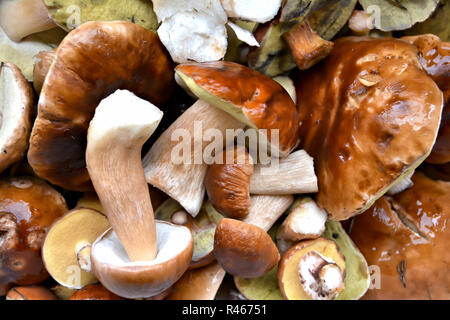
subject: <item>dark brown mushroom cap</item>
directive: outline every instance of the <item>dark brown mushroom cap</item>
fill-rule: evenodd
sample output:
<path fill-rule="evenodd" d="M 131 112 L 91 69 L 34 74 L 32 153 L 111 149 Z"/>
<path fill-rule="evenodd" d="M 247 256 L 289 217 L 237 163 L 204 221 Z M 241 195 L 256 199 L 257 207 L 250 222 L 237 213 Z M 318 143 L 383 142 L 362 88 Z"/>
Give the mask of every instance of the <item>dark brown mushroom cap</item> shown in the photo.
<path fill-rule="evenodd" d="M 425 35 L 405 37 L 403 39 L 413 44 L 419 49 L 420 57 L 420 62 L 427 73 L 437 84 L 444 94 L 444 106 L 440 128 L 436 142 L 430 155 L 426 160 L 428 163 L 439 164 L 450 162 L 450 79 L 450 43 L 441 41 L 437 36 L 430 34 Z"/>
<path fill-rule="evenodd" d="M 347 37 L 337 40 L 333 51 L 323 62 L 298 77 L 296 82 L 298 101 L 297 105 L 301 120 L 301 145 L 314 159 L 319 184 L 318 205 L 327 210 L 333 220 L 343 220 L 364 211 L 387 190 L 391 183 L 424 160 L 432 148 L 436 138 L 441 116 L 443 101 L 442 93 L 432 79 L 423 71 L 416 48 L 404 41 L 390 38 L 374 39 L 363 37 Z"/>
<path fill-rule="evenodd" d="M 57 49 L 55 60 L 45 80 L 39 101 L 37 118 L 31 135 L 28 159 L 30 164 L 39 176 L 66 189 L 83 191 L 91 188 L 85 161 L 86 136 L 89 123 L 99 102 L 118 89 L 126 89 L 133 92 L 138 96 L 157 105 L 161 104 L 170 97 L 173 87 L 173 72 L 169 57 L 157 36 L 153 32 L 129 22 L 116 21 L 114 22 L 89 22 L 82 25 L 67 35 Z"/>
<path fill-rule="evenodd" d="M 0 62 L 0 76 L 6 82 L 10 82 L 10 86 L 14 87 L 18 91 L 18 95 L 14 92 L 7 92 L 8 85 L 6 85 L 0 91 L 0 95 L 4 95 L 1 99 L 6 101 L 0 101 L 1 113 L 0 130 L 4 132 L 1 133 L 0 156 L 0 172 L 2 172 L 10 166 L 23 158 L 26 153 L 32 125 L 32 117 L 34 114 L 34 96 L 32 88 L 18 67 L 11 63 L 6 63 Z M 8 97 L 14 100 L 8 100 Z"/>
<path fill-rule="evenodd" d="M 46 279 L 48 275 L 41 258 L 41 249 L 47 230 L 55 220 L 63 215 L 68 210 L 65 200 L 59 193 L 46 183 L 38 179 L 29 177 L 21 178 L 1 178 L 0 183 L 0 260 L 0 297 L 12 284 L 27 285 L 39 283 Z"/>
<path fill-rule="evenodd" d="M 123 300 L 125 299 L 109 291 L 104 287 L 100 284 L 89 284 L 78 290 L 74 294 L 70 296 L 69 300 Z"/>
<path fill-rule="evenodd" d="M 299 118 L 293 102 L 286 90 L 274 80 L 250 68 L 236 63 L 225 61 L 202 63 L 184 63 L 177 66 L 176 71 L 189 77 L 199 86 L 217 99 L 230 103 L 242 111 L 254 128 L 267 129 L 267 137 L 270 142 L 272 130 L 279 130 L 279 141 L 278 145 L 281 156 L 286 156 L 297 146 L 299 137 Z M 200 97 L 216 107 L 217 103 L 205 97 Z"/>
<path fill-rule="evenodd" d="M 413 187 L 393 197 L 382 197 L 369 210 L 355 218 L 351 230 L 350 235 L 366 259 L 369 265 L 377 265 L 380 269 L 380 289 L 368 290 L 364 298 L 369 299 L 447 299 L 450 295 L 450 278 L 448 274 L 448 267 L 450 263 L 450 255 L 447 247 L 450 242 L 450 204 L 449 200 L 450 188 L 450 182 L 434 181 L 419 172 L 412 177 L 414 183 Z"/>

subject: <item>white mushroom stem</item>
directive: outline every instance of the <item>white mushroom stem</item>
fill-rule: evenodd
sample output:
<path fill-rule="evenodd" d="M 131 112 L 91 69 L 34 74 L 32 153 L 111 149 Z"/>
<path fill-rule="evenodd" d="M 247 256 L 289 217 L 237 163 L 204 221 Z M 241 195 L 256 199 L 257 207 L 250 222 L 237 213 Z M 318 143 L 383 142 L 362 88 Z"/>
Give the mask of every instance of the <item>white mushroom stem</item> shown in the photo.
<path fill-rule="evenodd" d="M 314 239 L 320 237 L 325 230 L 325 224 L 327 220 L 327 215 L 326 211 L 318 207 L 314 200 L 310 198 L 305 198 L 296 202 L 290 211 L 290 212 L 278 230 L 277 235 L 277 239 L 282 239 L 288 241 L 299 241 L 305 239 Z"/>
<path fill-rule="evenodd" d="M 415 171 L 413 170 L 408 174 L 393 185 L 387 192 L 388 195 L 394 195 L 402 192 L 412 187 L 414 184 L 411 178 Z"/>
<path fill-rule="evenodd" d="M 87 272 L 92 272 L 91 257 L 90 259 L 91 251 L 91 245 L 89 244 L 88 244 L 80 246 L 81 247 L 77 249 L 76 255 L 78 263 L 81 269 Z"/>
<path fill-rule="evenodd" d="M 129 91 L 119 90 L 99 103 L 88 131 L 86 156 L 87 168 L 93 184 L 112 227 L 120 240 L 131 261 L 149 261 L 154 259 L 157 253 L 155 224 L 153 210 L 141 160 L 141 150 L 144 143 L 151 135 L 159 124 L 163 114 L 159 109 L 148 102 L 137 97 Z"/>
<path fill-rule="evenodd" d="M 143 163 L 147 182 L 164 192 L 172 198 L 180 203 L 188 213 L 195 217 L 200 210 L 205 193 L 204 180 L 208 166 L 208 161 L 213 159 L 214 151 L 223 150 L 227 143 L 233 143 L 234 130 L 245 128 L 244 124 L 225 112 L 199 99 L 175 121 L 158 139 L 144 158 Z M 227 128 L 232 134 L 231 139 L 227 139 Z"/>
<path fill-rule="evenodd" d="M 57 26 L 50 17 L 43 0 L 0 0 L 0 26 L 5 32 L 11 40 L 18 42 L 28 35 L 51 29 Z"/>
<path fill-rule="evenodd" d="M 318 191 L 318 187 L 317 178 L 314 171 L 314 167 L 313 158 L 308 155 L 303 149 L 290 154 L 288 157 L 276 160 L 275 162 L 273 158 L 270 165 L 255 165 L 253 174 L 250 181 L 250 194 L 278 195 L 289 194 L 313 193 Z"/>
<path fill-rule="evenodd" d="M 306 293 L 314 300 L 331 300 L 335 298 L 337 294 L 344 289 L 344 276 L 341 269 L 335 262 L 314 250 L 307 253 L 300 259 L 298 271 L 302 286 Z"/>

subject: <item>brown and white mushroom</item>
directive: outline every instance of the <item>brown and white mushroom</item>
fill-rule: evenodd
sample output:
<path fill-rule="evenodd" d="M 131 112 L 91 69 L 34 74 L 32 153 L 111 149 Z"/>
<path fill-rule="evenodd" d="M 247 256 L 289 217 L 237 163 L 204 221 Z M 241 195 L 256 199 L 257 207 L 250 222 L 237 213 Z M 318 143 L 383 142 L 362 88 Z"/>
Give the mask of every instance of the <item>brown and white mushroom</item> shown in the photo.
<path fill-rule="evenodd" d="M 112 227 L 99 237 L 92 246 L 91 251 L 92 269 L 103 286 L 113 293 L 126 298 L 145 298 L 157 295 L 166 290 L 178 280 L 187 269 L 191 261 L 193 250 L 193 239 L 189 228 L 162 221 L 155 222 L 148 186 L 145 179 L 141 158 L 142 146 L 155 130 L 162 117 L 162 112 L 149 102 L 139 98 L 127 90 L 120 90 L 101 101 L 89 126 L 86 159 L 88 171 L 105 213 Z"/>
<path fill-rule="evenodd" d="M 56 25 L 50 16 L 46 6 L 43 0 L 0 0 L 0 27 L 3 29 L 10 39 L 18 42 L 28 35 L 54 28 Z"/>
<path fill-rule="evenodd" d="M 377 39 L 362 37 L 345 37 L 337 40 L 330 55 L 318 65 L 302 73 L 296 80 L 297 94 L 298 99 L 297 104 L 302 124 L 301 129 L 301 148 L 313 157 L 318 180 L 319 190 L 316 199 L 318 206 L 325 209 L 333 220 L 344 220 L 365 211 L 400 179 L 406 176 L 427 158 L 435 143 L 440 123 L 443 103 L 443 94 L 436 84 L 423 70 L 416 47 L 402 40 L 389 38 Z"/>
<path fill-rule="evenodd" d="M 38 284 L 46 279 L 48 275 L 41 258 L 41 249 L 48 229 L 54 221 L 63 215 L 67 210 L 66 200 L 56 190 L 41 180 L 30 177 L 17 177 L 0 179 L 0 262 L 0 296 L 4 294 L 13 284 L 26 285 Z"/>
<path fill-rule="evenodd" d="M 254 135 L 265 142 L 270 141 L 274 143 L 269 148 L 271 155 L 287 156 L 298 143 L 299 122 L 297 120 L 297 113 L 291 98 L 284 88 L 275 81 L 253 70 L 238 64 L 223 61 L 210 63 L 189 63 L 181 64 L 176 67 L 176 73 L 182 85 L 201 99 L 192 106 L 164 132 L 144 158 L 144 165 L 147 182 L 161 190 L 180 203 L 188 213 L 194 216 L 199 212 L 205 192 L 204 181 L 208 164 L 212 162 L 214 151 L 222 150 L 226 143 L 234 143 L 235 131 L 247 126 L 258 132 Z M 186 156 L 184 151 L 182 156 L 174 163 L 174 155 L 177 156 L 183 148 L 183 143 L 190 154 Z M 178 142 L 184 136 L 188 136 L 188 141 Z M 207 139 L 214 139 L 213 143 L 204 140 Z M 274 135 L 273 142 L 270 135 Z"/>
<path fill-rule="evenodd" d="M 45 79 L 38 103 L 38 114 L 31 134 L 28 161 L 38 175 L 52 183 L 68 190 L 85 191 L 92 190 L 85 162 L 86 134 L 95 109 L 101 100 L 119 89 L 126 89 L 134 92 L 137 96 L 157 104 L 163 103 L 170 97 L 174 83 L 172 66 L 167 53 L 156 35 L 152 32 L 138 25 L 123 21 L 111 22 L 87 22 L 69 33 L 63 40 L 56 50 L 54 61 Z"/>
<path fill-rule="evenodd" d="M 17 66 L 10 63 L 5 63 L 1 62 L 0 65 L 0 157 L 0 173 L 14 163 L 18 162 L 25 154 L 28 147 L 28 142 L 31 130 L 31 119 L 34 113 L 33 104 L 33 92 L 31 87 Z"/>
<path fill-rule="evenodd" d="M 55 281 L 67 288 L 79 289 L 87 285 L 98 281 L 96 277 L 93 273 L 90 255 L 91 251 L 91 247 L 95 240 L 108 229 L 110 225 L 105 215 L 93 209 L 81 208 L 77 208 L 67 213 L 52 225 L 46 236 L 42 249 L 42 256 L 46 269 Z"/>

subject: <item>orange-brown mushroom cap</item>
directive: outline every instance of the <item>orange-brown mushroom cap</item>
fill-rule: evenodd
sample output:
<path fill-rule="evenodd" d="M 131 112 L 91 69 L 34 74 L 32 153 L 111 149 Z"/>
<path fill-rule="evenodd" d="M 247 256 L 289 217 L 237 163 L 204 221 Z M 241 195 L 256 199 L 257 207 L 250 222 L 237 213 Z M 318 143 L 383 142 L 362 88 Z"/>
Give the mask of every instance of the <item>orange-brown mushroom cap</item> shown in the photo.
<path fill-rule="evenodd" d="M 350 235 L 370 265 L 378 266 L 377 279 L 378 289 L 368 290 L 364 298 L 369 299 L 448 299 L 450 295 L 450 278 L 448 272 L 450 261 L 448 246 L 450 242 L 450 231 L 449 227 L 450 215 L 450 182 L 434 181 L 419 172 L 412 177 L 415 186 L 392 197 L 382 197 L 367 211 L 354 219 Z"/>
<path fill-rule="evenodd" d="M 327 210 L 333 220 L 344 220 L 367 209 L 378 198 L 387 191 L 394 181 L 422 162 L 430 152 L 436 139 L 442 112 L 443 96 L 437 85 L 422 69 L 416 47 L 401 40 L 388 38 L 380 39 L 373 39 L 365 37 L 347 37 L 336 40 L 333 52 L 324 61 L 300 76 L 296 81 L 298 101 L 297 105 L 302 123 L 301 130 L 302 147 L 313 157 L 319 184 L 317 204 Z"/>
<path fill-rule="evenodd" d="M 82 25 L 67 35 L 57 49 L 55 59 L 44 82 L 38 106 L 38 115 L 31 135 L 28 159 L 30 164 L 39 176 L 66 189 L 83 191 L 91 188 L 85 161 L 86 136 L 89 123 L 100 101 L 118 89 L 125 89 L 133 92 L 138 96 L 158 105 L 162 103 L 170 97 L 173 86 L 173 73 L 170 60 L 157 35 L 142 27 L 129 22 L 116 21 L 114 22 L 89 22 Z"/>
<path fill-rule="evenodd" d="M 253 128 L 267 130 L 267 140 L 277 147 L 281 156 L 287 156 L 297 145 L 299 141 L 299 118 L 293 102 L 286 90 L 278 83 L 257 71 L 236 63 L 224 61 L 202 63 L 184 63 L 176 66 L 176 72 L 192 79 L 201 89 L 206 91 L 209 95 L 200 97 L 211 104 L 221 108 L 235 116 L 238 114 L 237 110 L 229 110 L 233 107 L 239 109 L 245 117 L 246 124 Z M 273 130 L 278 130 L 279 141 L 272 140 Z M 233 106 L 222 107 L 218 101 L 233 105 Z"/>
<path fill-rule="evenodd" d="M 104 287 L 110 291 L 122 297 L 131 299 L 138 298 L 147 298 L 161 294 L 176 282 L 188 268 L 193 254 L 193 240 L 191 232 L 187 227 L 176 225 L 163 221 L 156 221 L 156 228 L 158 244 L 158 253 L 155 259 L 150 261 L 140 261 L 130 262 L 128 257 L 116 234 L 110 229 L 100 236 L 92 246 L 91 253 L 92 268 L 95 274 Z"/>

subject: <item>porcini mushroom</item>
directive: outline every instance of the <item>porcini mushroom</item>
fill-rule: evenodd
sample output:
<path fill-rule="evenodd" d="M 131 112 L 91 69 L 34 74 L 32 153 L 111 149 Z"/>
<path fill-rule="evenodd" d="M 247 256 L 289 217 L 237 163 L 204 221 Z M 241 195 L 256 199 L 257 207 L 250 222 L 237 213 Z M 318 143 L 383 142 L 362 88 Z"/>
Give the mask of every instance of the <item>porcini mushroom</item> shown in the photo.
<path fill-rule="evenodd" d="M 286 299 L 293 300 L 332 300 L 344 289 L 345 265 L 345 260 L 335 242 L 322 238 L 317 238 L 319 239 L 303 241 L 294 246 L 285 253 L 282 258 L 279 266 L 278 273 L 279 285 L 283 295 Z"/>
<path fill-rule="evenodd" d="M 123 298 L 109 291 L 104 287 L 100 284 L 89 284 L 78 290 L 71 295 L 68 300 L 124 300 Z"/>
<path fill-rule="evenodd" d="M 99 237 L 92 246 L 91 259 L 94 272 L 105 288 L 121 297 L 130 298 L 146 298 L 160 294 L 178 280 L 188 267 L 191 261 L 193 250 L 193 241 L 190 229 L 162 221 L 155 223 L 150 196 L 141 161 L 142 146 L 155 130 L 162 117 L 162 112 L 149 102 L 137 97 L 129 91 L 120 90 L 101 101 L 90 124 L 87 137 L 86 164 L 94 187 L 112 227 Z"/>
<path fill-rule="evenodd" d="M 302 123 L 301 130 L 301 147 L 309 153 L 314 159 L 319 188 L 316 200 L 318 205 L 326 210 L 333 220 L 343 220 L 365 211 L 394 184 L 413 170 L 428 156 L 435 142 L 441 118 L 443 99 L 442 93 L 434 82 L 423 70 L 415 47 L 402 40 L 388 38 L 378 39 L 355 37 L 345 37 L 337 40 L 333 50 L 323 62 L 303 73 L 296 81 L 298 101 L 297 105 Z M 374 81 L 364 81 L 368 75 L 378 78 Z"/>
<path fill-rule="evenodd" d="M 9 290 L 6 296 L 6 300 L 57 300 L 57 298 L 50 290 L 45 287 L 41 286 L 18 286 L 13 288 Z"/>
<path fill-rule="evenodd" d="M 55 49 L 48 51 L 42 51 L 35 56 L 35 61 L 33 69 L 33 86 L 37 93 L 40 93 L 46 76 L 50 68 L 50 67 L 54 60 L 56 55 L 56 50 Z"/>
<path fill-rule="evenodd" d="M 48 229 L 52 223 L 67 211 L 67 206 L 64 198 L 53 188 L 41 180 L 30 177 L 18 177 L 14 178 L 0 178 L 0 262 L 0 295 L 4 295 L 7 289 L 14 284 L 23 285 L 37 284 L 49 277 L 41 259 L 41 249 Z"/>
<path fill-rule="evenodd" d="M 28 35 L 54 28 L 56 25 L 51 18 L 45 5 L 43 0 L 0 0 L 0 27 L 3 29 L 10 39 L 17 42 L 21 40 Z"/>
<path fill-rule="evenodd" d="M 150 31 L 131 22 L 115 21 L 113 22 L 88 22 L 69 33 L 58 47 L 54 61 L 44 82 L 38 105 L 38 115 L 31 134 L 28 161 L 38 175 L 52 183 L 70 190 L 84 191 L 92 189 L 86 168 L 85 159 L 86 133 L 89 123 L 99 102 L 104 98 L 120 88 L 133 91 L 136 95 L 158 104 L 164 102 L 171 95 L 173 84 L 173 73 L 168 55 L 156 35 Z"/>
<path fill-rule="evenodd" d="M 214 254 L 219 264 L 223 267 L 226 272 L 236 276 L 248 278 L 260 277 L 272 269 L 278 263 L 280 256 L 277 248 L 268 234 L 259 227 L 236 220 L 224 218 L 219 223 L 216 229 L 214 241 Z"/>
<path fill-rule="evenodd" d="M 0 117 L 1 121 L 0 128 L 0 173 L 14 163 L 17 162 L 25 155 L 31 130 L 31 119 L 34 112 L 33 107 L 33 92 L 31 87 L 17 66 L 13 64 L 0 62 Z"/>
<path fill-rule="evenodd" d="M 46 269 L 55 281 L 68 288 L 79 289 L 87 285 L 98 281 L 92 270 L 92 265 L 90 255 L 91 251 L 91 247 L 95 240 L 108 229 L 110 225 L 106 217 L 101 213 L 92 209 L 82 208 L 78 208 L 67 213 L 52 225 L 46 236 L 42 249 L 42 256 Z"/>
<path fill-rule="evenodd" d="M 450 279 L 447 272 L 450 261 L 448 246 L 450 235 L 448 224 L 450 213 L 449 199 L 450 189 L 450 182 L 432 180 L 419 171 L 411 178 L 414 183 L 413 187 L 391 197 L 387 196 L 382 197 L 367 211 L 363 214 L 355 217 L 350 233 L 351 237 L 367 260 L 369 265 L 374 265 L 378 266 L 376 289 L 367 291 L 363 299 L 447 299 L 450 293 Z"/>

